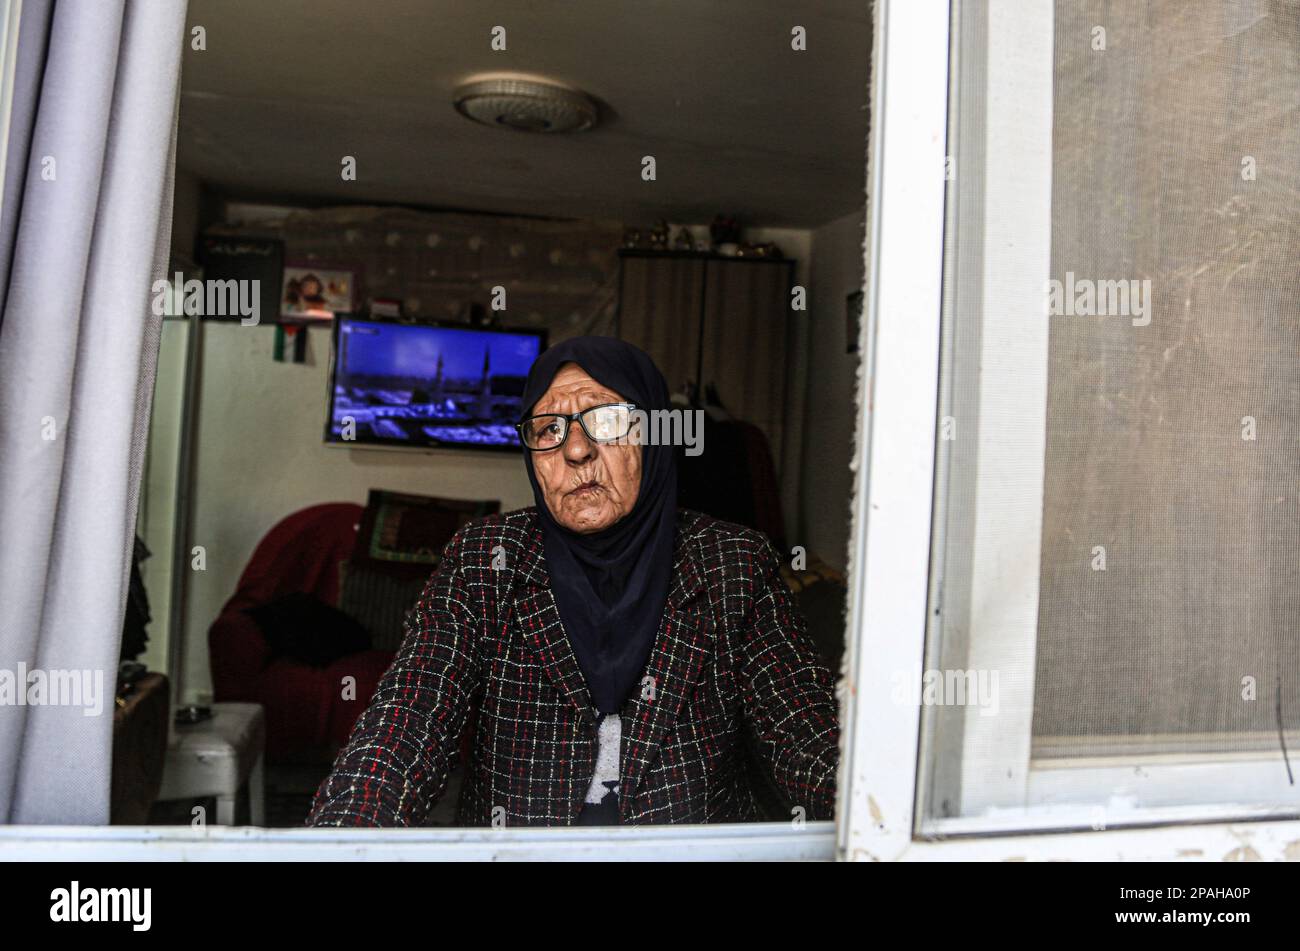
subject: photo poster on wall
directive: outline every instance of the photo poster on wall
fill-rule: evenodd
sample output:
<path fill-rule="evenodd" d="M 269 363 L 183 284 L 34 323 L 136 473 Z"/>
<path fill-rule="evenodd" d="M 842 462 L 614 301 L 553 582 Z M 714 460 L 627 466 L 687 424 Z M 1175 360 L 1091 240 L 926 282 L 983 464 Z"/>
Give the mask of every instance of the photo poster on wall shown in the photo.
<path fill-rule="evenodd" d="M 210 306 L 205 306 L 203 317 L 217 320 L 239 320 L 245 323 L 278 323 L 284 259 L 284 243 L 277 239 L 219 235 L 200 236 L 198 251 L 199 261 L 204 270 L 204 283 L 209 288 L 227 288 L 224 282 L 235 281 L 234 292 L 209 293 Z M 247 313 L 254 308 L 254 287 L 256 291 L 256 313 Z M 245 306 L 233 306 L 236 300 Z"/>
<path fill-rule="evenodd" d="M 356 271 L 349 268 L 327 267 L 295 262 L 284 269 L 279 314 L 283 322 L 329 322 L 336 314 L 353 312 L 356 308 Z"/>

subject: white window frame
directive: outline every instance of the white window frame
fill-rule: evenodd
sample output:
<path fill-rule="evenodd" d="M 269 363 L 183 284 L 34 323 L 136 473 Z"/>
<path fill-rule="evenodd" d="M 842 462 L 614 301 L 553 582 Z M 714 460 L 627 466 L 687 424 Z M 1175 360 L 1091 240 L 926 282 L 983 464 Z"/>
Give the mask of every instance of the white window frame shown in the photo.
<path fill-rule="evenodd" d="M 877 5 L 883 42 L 877 42 L 868 259 L 867 415 L 861 421 L 851 556 L 850 627 L 838 855 L 850 859 L 1165 859 L 1289 857 L 1300 847 L 1300 820 L 1275 821 L 1281 810 L 1245 805 L 1251 784 L 1282 767 L 1275 751 L 1208 754 L 1172 740 L 1156 755 L 1147 736 L 1106 756 L 1071 757 L 1059 743 L 1052 758 L 1034 758 L 1030 740 L 1037 589 L 1017 573 L 996 570 L 1011 557 L 1036 563 L 1041 531 L 1042 463 L 1046 424 L 1046 282 L 1050 260 L 1052 0 L 992 1 L 983 22 L 971 23 L 980 0 L 941 2 L 886 2 Z M 931 751 L 934 719 L 913 704 L 893 702 L 893 674 L 944 666 L 942 624 L 967 669 L 1028 668 L 1030 676 L 1002 683 L 999 718 L 965 717 L 954 749 Z M 936 426 L 954 394 L 940 391 L 940 357 L 954 345 L 980 348 L 975 366 L 1014 366 L 1017 372 L 950 380 L 992 417 L 1015 405 L 1018 429 L 998 428 L 996 448 L 980 442 L 978 427 L 961 418 L 964 451 L 935 456 Z M 921 821 L 924 797 L 944 770 L 963 793 L 963 818 Z M 943 547 L 951 530 L 977 554 L 967 577 L 943 577 Z M 955 83 L 978 82 L 974 116 L 950 112 L 949 66 Z M 949 501 L 944 490 L 954 472 L 982 466 L 974 494 Z M 1001 755 L 1000 770 L 962 761 L 967 743 Z M 944 310 L 979 316 L 978 331 L 940 324 Z M 948 149 L 962 152 L 953 182 L 920 171 L 943 169 Z M 1213 786 L 1218 804 L 1187 806 L 1185 790 Z M 981 207 L 997 208 L 1001 232 L 982 228 Z M 947 248 L 943 233 L 960 215 L 966 227 Z M 945 617 L 937 620 L 928 609 L 942 585 Z M 966 43 L 949 45 L 951 31 L 961 31 Z M 954 286 L 971 296 L 957 301 Z"/>

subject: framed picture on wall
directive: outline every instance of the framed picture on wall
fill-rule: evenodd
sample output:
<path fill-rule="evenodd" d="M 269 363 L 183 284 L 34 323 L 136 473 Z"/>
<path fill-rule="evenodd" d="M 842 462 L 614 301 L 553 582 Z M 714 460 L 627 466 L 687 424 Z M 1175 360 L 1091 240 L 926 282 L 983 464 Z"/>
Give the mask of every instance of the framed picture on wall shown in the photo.
<path fill-rule="evenodd" d="M 281 320 L 289 322 L 331 321 L 336 313 L 353 312 L 356 302 L 356 273 L 353 269 L 326 268 L 308 263 L 296 263 L 284 267 L 280 310 Z"/>
<path fill-rule="evenodd" d="M 203 269 L 203 276 L 210 286 L 235 281 L 230 287 L 238 287 L 237 300 L 240 305 L 247 305 L 247 312 L 242 308 L 229 306 L 230 300 L 225 298 L 220 302 L 228 306 L 208 307 L 205 298 L 200 311 L 205 319 L 228 320 L 242 320 L 256 316 L 259 322 L 273 322 L 282 293 L 280 284 L 283 272 L 284 248 L 280 240 L 212 234 L 201 236 L 198 243 L 198 257 Z M 256 314 L 252 313 L 251 288 L 256 288 Z"/>

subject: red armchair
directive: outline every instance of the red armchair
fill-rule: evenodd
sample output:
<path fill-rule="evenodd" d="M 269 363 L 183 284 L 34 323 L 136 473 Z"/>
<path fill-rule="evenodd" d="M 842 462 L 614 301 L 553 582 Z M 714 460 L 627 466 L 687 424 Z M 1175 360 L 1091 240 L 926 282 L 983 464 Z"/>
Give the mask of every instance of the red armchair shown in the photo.
<path fill-rule="evenodd" d="M 260 542 L 241 577 L 236 590 L 209 631 L 210 664 L 217 702 L 257 702 L 265 708 L 267 737 L 266 756 L 270 762 L 327 762 L 344 742 L 394 656 L 393 651 L 367 650 L 341 659 L 321 670 L 282 657 L 268 663 L 270 650 L 257 623 L 245 611 L 291 593 L 310 593 L 331 606 L 338 606 L 340 566 L 352 553 L 363 508 L 353 503 L 328 503 L 303 509 L 282 519 Z M 343 681 L 348 676 L 355 677 L 355 698 L 343 699 Z"/>

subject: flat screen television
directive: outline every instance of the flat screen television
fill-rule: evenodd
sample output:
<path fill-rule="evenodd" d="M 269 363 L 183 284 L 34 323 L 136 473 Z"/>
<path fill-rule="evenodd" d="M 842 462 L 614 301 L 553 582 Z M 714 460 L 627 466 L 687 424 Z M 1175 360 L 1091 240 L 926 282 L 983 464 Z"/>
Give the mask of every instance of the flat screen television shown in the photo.
<path fill-rule="evenodd" d="M 545 331 L 483 329 L 461 326 L 405 323 L 363 318 L 343 314 L 336 316 L 326 442 L 344 445 L 517 449 L 520 445 L 514 426 L 522 411 L 522 396 L 527 373 L 545 345 Z"/>

